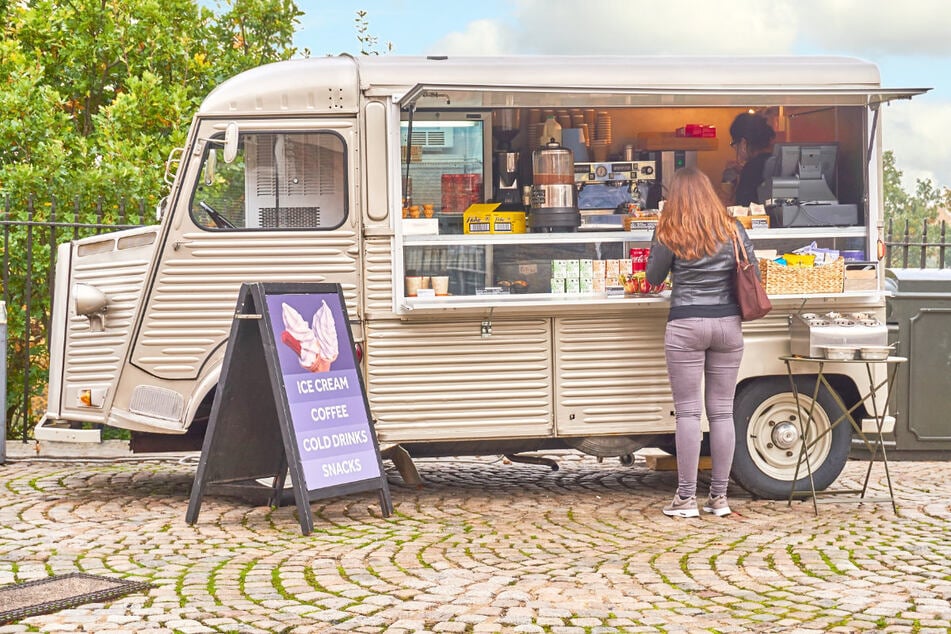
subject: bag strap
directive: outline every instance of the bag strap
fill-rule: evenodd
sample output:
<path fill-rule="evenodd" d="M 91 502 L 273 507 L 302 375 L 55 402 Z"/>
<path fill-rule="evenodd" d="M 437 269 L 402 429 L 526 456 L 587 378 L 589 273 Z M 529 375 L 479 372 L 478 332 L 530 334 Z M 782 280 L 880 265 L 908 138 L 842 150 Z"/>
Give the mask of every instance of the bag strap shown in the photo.
<path fill-rule="evenodd" d="M 749 263 L 748 255 L 745 250 L 746 247 L 740 248 L 738 234 L 734 234 L 732 242 L 734 251 L 735 259 L 738 265 L 745 263 Z M 743 252 L 743 256 L 741 257 L 739 252 Z"/>

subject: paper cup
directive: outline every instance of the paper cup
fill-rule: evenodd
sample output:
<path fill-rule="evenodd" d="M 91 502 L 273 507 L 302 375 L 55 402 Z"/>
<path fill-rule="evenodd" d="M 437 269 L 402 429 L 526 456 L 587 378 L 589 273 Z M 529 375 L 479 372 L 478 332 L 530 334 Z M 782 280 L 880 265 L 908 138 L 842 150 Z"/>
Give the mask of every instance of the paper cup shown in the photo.
<path fill-rule="evenodd" d="M 443 296 L 448 295 L 449 277 L 447 276 L 433 276 L 431 278 L 432 288 L 437 296 Z"/>
<path fill-rule="evenodd" d="M 418 276 L 405 276 L 406 290 L 406 295 L 409 297 L 415 297 L 419 289 L 424 287 L 422 283 L 423 278 Z"/>

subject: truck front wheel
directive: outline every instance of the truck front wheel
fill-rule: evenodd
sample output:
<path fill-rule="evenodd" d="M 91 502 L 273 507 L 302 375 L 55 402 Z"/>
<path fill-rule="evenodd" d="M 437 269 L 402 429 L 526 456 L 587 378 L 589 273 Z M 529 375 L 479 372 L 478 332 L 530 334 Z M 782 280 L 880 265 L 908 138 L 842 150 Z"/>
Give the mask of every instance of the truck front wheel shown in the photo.
<path fill-rule="evenodd" d="M 754 380 L 737 389 L 734 404 L 734 417 L 736 433 L 736 448 L 731 475 L 740 486 L 758 497 L 769 499 L 785 499 L 789 496 L 802 444 L 801 423 L 795 399 L 787 377 L 769 377 Z M 832 484 L 841 472 L 849 455 L 851 443 L 851 426 L 843 421 L 828 433 L 829 427 L 844 413 L 824 387 L 818 393 L 813 410 L 815 436 L 825 434 L 808 452 L 816 490 L 822 490 Z M 803 415 L 811 409 L 816 377 L 796 376 L 795 380 Z M 808 490 L 810 486 L 804 460 L 794 487 L 797 491 Z"/>

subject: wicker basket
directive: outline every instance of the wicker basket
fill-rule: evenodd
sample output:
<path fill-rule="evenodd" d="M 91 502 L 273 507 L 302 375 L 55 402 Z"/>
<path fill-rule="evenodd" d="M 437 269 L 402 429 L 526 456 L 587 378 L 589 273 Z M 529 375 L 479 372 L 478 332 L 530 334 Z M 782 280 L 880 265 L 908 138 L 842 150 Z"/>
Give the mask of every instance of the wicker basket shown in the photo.
<path fill-rule="evenodd" d="M 845 272 L 844 258 L 840 258 L 830 263 L 813 267 L 791 267 L 781 265 L 771 260 L 761 259 L 759 263 L 763 282 L 768 294 L 773 295 L 792 294 L 843 293 Z"/>

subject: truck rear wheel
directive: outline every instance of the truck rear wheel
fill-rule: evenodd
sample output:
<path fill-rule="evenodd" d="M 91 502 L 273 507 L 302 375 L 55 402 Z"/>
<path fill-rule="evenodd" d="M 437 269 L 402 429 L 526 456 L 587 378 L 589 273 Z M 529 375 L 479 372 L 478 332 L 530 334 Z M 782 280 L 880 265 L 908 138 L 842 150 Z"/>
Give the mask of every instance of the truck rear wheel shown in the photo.
<path fill-rule="evenodd" d="M 789 495 L 802 445 L 799 414 L 788 377 L 768 377 L 754 380 L 738 389 L 734 403 L 734 417 L 736 432 L 736 448 L 731 475 L 740 486 L 758 497 L 769 499 L 786 499 Z M 831 485 L 842 471 L 849 454 L 851 443 L 851 426 L 843 421 L 810 449 L 808 455 L 816 490 L 824 489 Z M 824 387 L 818 393 L 813 411 L 817 433 L 822 434 L 844 413 Z M 810 408 L 815 387 L 815 377 L 797 376 L 795 380 L 801 408 L 805 414 Z M 808 490 L 810 486 L 804 460 L 795 484 L 796 491 Z"/>

